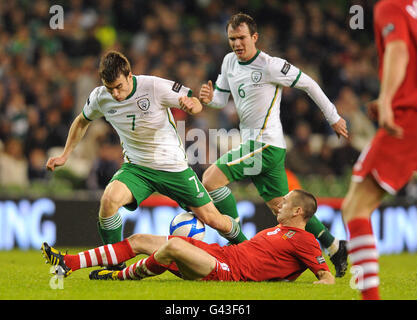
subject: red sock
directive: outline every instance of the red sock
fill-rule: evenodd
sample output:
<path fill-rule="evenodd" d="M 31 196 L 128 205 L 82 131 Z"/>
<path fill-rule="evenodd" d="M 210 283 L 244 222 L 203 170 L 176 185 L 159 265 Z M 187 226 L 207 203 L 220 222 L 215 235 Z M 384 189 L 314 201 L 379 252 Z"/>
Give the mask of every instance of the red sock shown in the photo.
<path fill-rule="evenodd" d="M 372 229 L 371 220 L 364 218 L 357 218 L 350 221 L 347 226 L 350 234 L 350 239 L 348 243 L 349 254 L 350 260 L 354 266 L 358 268 L 357 287 L 361 291 L 362 300 L 379 300 L 379 279 L 378 272 L 379 268 L 378 261 L 378 254 Z"/>
<path fill-rule="evenodd" d="M 181 273 L 178 268 L 178 267 L 174 261 L 169 265 L 168 270 L 168 271 L 180 278 L 184 278 L 183 277 Z"/>
<path fill-rule="evenodd" d="M 74 271 L 82 268 L 86 268 L 96 266 L 103 266 L 116 265 L 120 263 L 130 259 L 136 256 L 131 247 L 127 239 L 123 240 L 114 244 L 109 244 L 93 249 L 82 252 L 75 255 L 70 255 L 68 254 L 64 256 L 64 261 L 66 265 Z"/>
<path fill-rule="evenodd" d="M 121 280 L 128 280 L 141 279 L 147 277 L 158 275 L 166 271 L 170 267 L 157 262 L 154 257 L 154 253 L 152 255 L 146 258 L 142 259 L 119 272 L 117 277 Z"/>
<path fill-rule="evenodd" d="M 162 274 L 164 272 L 168 269 L 170 265 L 165 265 L 158 262 L 156 260 L 154 256 L 155 253 L 154 253 L 150 256 L 149 256 L 145 263 L 147 269 L 152 273 L 156 275 Z"/>

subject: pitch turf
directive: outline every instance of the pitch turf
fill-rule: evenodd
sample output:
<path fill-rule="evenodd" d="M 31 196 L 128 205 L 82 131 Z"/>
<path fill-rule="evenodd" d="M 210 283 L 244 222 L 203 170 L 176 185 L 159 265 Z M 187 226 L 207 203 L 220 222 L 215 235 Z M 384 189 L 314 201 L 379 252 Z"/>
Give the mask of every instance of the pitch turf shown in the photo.
<path fill-rule="evenodd" d="M 145 300 L 312 300 L 352 300 L 359 299 L 358 293 L 350 288 L 349 284 L 351 275 L 349 271 L 344 278 L 336 279 L 336 284 L 331 286 L 312 284 L 315 279 L 314 275 L 308 270 L 298 279 L 294 283 L 279 282 L 245 283 L 184 281 L 167 272 L 159 276 L 139 281 L 92 281 L 88 279 L 90 269 L 78 270 L 63 280 L 62 289 L 57 288 L 60 283 L 51 281 L 52 276 L 49 272 L 50 265 L 45 264 L 40 251 L 33 250 L 25 251 L 13 250 L 11 251 L 0 251 L 0 270 L 3 274 L 0 278 L 0 300 L 7 300 L 100 300 L 104 299 Z M 398 300 L 417 300 L 417 270 L 416 266 L 417 254 L 405 254 L 381 256 L 380 261 L 381 295 L 383 299 Z M 85 249 L 70 248 L 69 253 L 75 253 Z M 139 258 L 127 262 L 130 264 Z M 334 267 L 329 263 L 332 272 Z"/>

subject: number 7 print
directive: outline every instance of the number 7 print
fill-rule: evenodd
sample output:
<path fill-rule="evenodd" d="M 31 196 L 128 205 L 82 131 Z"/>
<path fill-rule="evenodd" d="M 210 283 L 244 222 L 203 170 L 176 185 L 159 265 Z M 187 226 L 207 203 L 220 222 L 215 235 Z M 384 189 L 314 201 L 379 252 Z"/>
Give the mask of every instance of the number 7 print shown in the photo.
<path fill-rule="evenodd" d="M 194 180 L 196 186 L 197 192 L 200 192 L 199 186 L 198 185 L 196 176 L 193 176 L 188 179 L 191 180 L 189 181 Z"/>

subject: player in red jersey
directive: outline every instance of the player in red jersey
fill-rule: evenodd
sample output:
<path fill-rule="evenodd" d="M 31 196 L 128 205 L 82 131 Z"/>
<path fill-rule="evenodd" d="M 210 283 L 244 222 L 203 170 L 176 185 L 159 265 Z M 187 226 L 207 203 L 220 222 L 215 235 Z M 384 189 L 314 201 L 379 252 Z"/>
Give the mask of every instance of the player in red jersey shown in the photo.
<path fill-rule="evenodd" d="M 284 196 L 283 201 L 274 209 L 279 225 L 262 231 L 257 234 L 251 239 L 237 245 L 231 245 L 222 247 L 217 244 L 209 244 L 195 239 L 175 236 L 168 237 L 151 235 L 136 234 L 121 242 L 82 252 L 76 255 L 65 255 L 44 243 L 42 248 L 48 262 L 62 267 L 66 275 L 77 269 L 99 265 L 116 264 L 134 257 L 139 254 L 146 254 L 150 256 L 140 260 L 121 271 L 113 271 L 105 269 L 92 271 L 89 279 L 110 280 L 116 280 L 139 279 L 160 274 L 168 270 L 184 279 L 197 280 L 232 281 L 274 281 L 287 280 L 292 281 L 299 277 L 302 272 L 309 268 L 319 279 L 314 283 L 334 284 L 334 279 L 322 255 L 320 247 L 313 235 L 304 229 L 307 221 L 313 216 L 317 208 L 316 199 L 308 192 L 297 189 Z"/>
<path fill-rule="evenodd" d="M 402 188 L 409 180 L 417 167 L 417 14 L 417 2 L 412 0 L 382 0 L 374 6 L 374 30 L 379 59 L 379 74 L 381 85 L 378 99 L 369 104 L 369 113 L 378 119 L 379 129 L 368 147 L 363 150 L 353 169 L 351 185 L 342 205 L 343 218 L 349 230 L 350 235 L 349 250 L 351 263 L 358 269 L 357 287 L 361 292 L 362 299 L 379 299 L 379 272 L 378 253 L 376 247 L 370 219 L 372 213 L 380 204 L 382 199 L 386 193 L 394 194 Z"/>

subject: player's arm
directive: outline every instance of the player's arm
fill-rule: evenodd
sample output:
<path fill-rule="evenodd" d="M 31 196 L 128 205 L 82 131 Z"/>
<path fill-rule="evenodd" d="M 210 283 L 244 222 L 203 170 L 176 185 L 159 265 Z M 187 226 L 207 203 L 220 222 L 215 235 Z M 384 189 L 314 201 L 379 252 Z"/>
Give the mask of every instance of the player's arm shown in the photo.
<path fill-rule="evenodd" d="M 157 77 L 150 77 L 153 81 L 153 85 L 155 89 L 157 99 L 163 107 L 169 108 L 173 107 L 178 108 L 186 112 L 191 115 L 196 114 L 202 111 L 202 105 L 198 98 L 192 96 L 192 90 L 189 88 L 182 85 L 181 83 Z"/>
<path fill-rule="evenodd" d="M 335 106 L 331 102 L 317 83 L 317 82 L 307 75 L 300 71 L 299 76 L 295 83 L 292 84 L 293 87 L 300 89 L 306 92 L 309 96 L 322 111 L 326 119 L 339 137 L 342 136 L 348 139 L 348 132 L 345 120 L 339 115 Z"/>
<path fill-rule="evenodd" d="M 229 59 L 231 55 L 229 54 L 224 57 L 221 68 L 221 72 L 218 76 L 214 86 L 211 80 L 204 84 L 202 86 L 199 93 L 199 98 L 202 103 L 209 107 L 213 108 L 220 109 L 226 106 L 229 100 L 230 94 L 230 88 L 228 80 L 226 76 L 227 72 L 227 68 Z"/>
<path fill-rule="evenodd" d="M 312 235 L 306 232 L 304 233 L 309 235 L 307 236 L 302 236 L 294 237 L 292 243 L 294 250 L 294 256 L 298 259 L 309 269 L 316 275 L 318 281 L 314 282 L 316 284 L 334 284 L 335 282 L 334 276 L 331 274 L 328 266 L 325 260 L 322 255 L 321 249 L 318 243 Z"/>
<path fill-rule="evenodd" d="M 196 114 L 202 111 L 203 107 L 199 99 L 195 97 L 191 97 L 183 96 L 179 98 L 179 101 L 180 109 L 192 115 Z"/>
<path fill-rule="evenodd" d="M 294 87 L 305 91 L 309 96 L 321 110 L 328 122 L 339 137 L 342 136 L 348 139 L 348 133 L 346 123 L 344 119 L 340 117 L 335 106 L 328 98 L 317 83 L 317 82 L 297 68 L 281 58 L 272 58 L 269 62 L 267 69 L 269 78 L 271 82 L 287 87 Z"/>
<path fill-rule="evenodd" d="M 401 40 L 395 40 L 387 44 L 385 49 L 383 61 L 383 74 L 382 76 L 380 93 L 376 101 L 369 103 L 368 106 L 371 110 L 377 111 L 378 119 L 378 123 L 380 127 L 385 129 L 390 135 L 400 138 L 403 133 L 403 129 L 394 123 L 394 117 L 391 103 L 394 96 L 403 81 L 405 77 L 409 58 L 408 50 L 405 41 Z"/>
<path fill-rule="evenodd" d="M 211 79 L 206 83 L 208 84 L 203 84 L 200 90 L 199 97 L 200 101 L 209 107 L 213 108 L 220 109 L 226 106 L 228 102 L 230 94 L 229 90 L 219 88 L 215 84 L 214 88 Z"/>
<path fill-rule="evenodd" d="M 379 2 L 374 8 L 374 26 L 376 31 L 381 34 L 382 46 L 385 47 L 382 62 L 383 68 L 383 72 L 381 80 L 380 93 L 377 100 L 373 101 L 368 104 L 368 110 L 371 116 L 378 119 L 379 126 L 385 129 L 389 134 L 399 138 L 403 133 L 403 129 L 394 123 L 394 117 L 391 104 L 394 96 L 405 78 L 409 57 L 407 45 L 410 41 L 407 20 L 404 16 L 404 13 L 397 4 L 390 2 Z"/>
<path fill-rule="evenodd" d="M 60 156 L 56 157 L 52 157 L 48 159 L 46 166 L 47 170 L 54 171 L 56 167 L 61 166 L 65 164 L 69 156 L 74 149 L 77 145 L 84 135 L 91 121 L 86 119 L 83 113 L 80 113 L 75 119 L 71 125 L 63 152 Z"/>
<path fill-rule="evenodd" d="M 335 279 L 333 275 L 328 271 L 324 270 L 319 270 L 316 275 L 319 280 L 314 282 L 314 284 L 335 284 Z"/>

